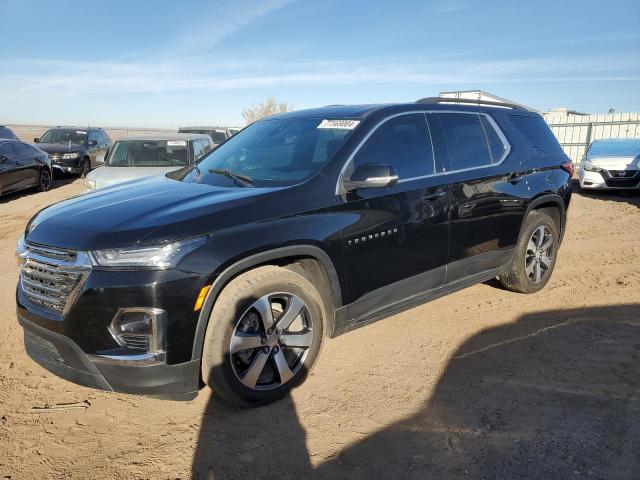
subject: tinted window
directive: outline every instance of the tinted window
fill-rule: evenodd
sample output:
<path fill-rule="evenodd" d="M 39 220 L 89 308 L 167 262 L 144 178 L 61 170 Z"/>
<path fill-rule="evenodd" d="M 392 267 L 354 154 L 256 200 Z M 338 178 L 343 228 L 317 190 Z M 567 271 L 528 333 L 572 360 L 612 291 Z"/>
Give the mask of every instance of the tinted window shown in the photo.
<path fill-rule="evenodd" d="M 354 157 L 354 166 L 366 163 L 379 164 L 392 164 L 396 169 L 400 179 L 417 177 L 434 173 L 434 160 L 431 143 L 425 116 L 421 113 L 403 115 L 393 118 L 382 125 L 373 133 Z"/>
<path fill-rule="evenodd" d="M 481 114 L 480 119 L 485 131 L 492 158 L 493 163 L 496 163 L 500 161 L 506 149 L 506 145 L 502 141 L 498 135 L 498 134 L 493 126 L 485 116 Z"/>
<path fill-rule="evenodd" d="M 106 133 L 107 132 L 101 131 L 100 134 L 102 138 L 102 142 L 105 144 L 111 143 L 110 142 L 110 140 Z"/>
<path fill-rule="evenodd" d="M 89 142 L 94 141 L 96 141 L 99 146 L 102 143 L 101 138 L 99 132 L 95 131 L 91 131 L 90 133 L 89 131 Z"/>
<path fill-rule="evenodd" d="M 13 132 L 9 129 L 5 127 L 0 127 L 0 138 L 11 139 L 15 139 L 17 138 Z"/>
<path fill-rule="evenodd" d="M 543 118 L 539 117 L 524 116 L 518 115 L 511 115 L 510 118 L 512 122 L 530 143 L 533 147 L 541 153 L 550 154 L 554 154 L 563 153 L 562 148 Z"/>
<path fill-rule="evenodd" d="M 314 174 L 344 142 L 352 130 L 340 128 L 329 128 L 321 127 L 322 119 L 298 118 L 264 119 L 254 123 L 215 149 L 198 164 L 198 168 L 185 173 L 180 179 L 189 182 L 205 183 L 215 185 L 228 185 L 228 179 L 208 171 L 224 169 L 252 177 L 255 186 L 273 186 L 288 185 L 302 180 Z M 329 144 L 328 137 L 336 142 Z"/>
<path fill-rule="evenodd" d="M 226 132 L 218 130 L 213 130 L 210 135 L 214 143 L 218 144 L 224 142 L 227 138 Z"/>
<path fill-rule="evenodd" d="M 198 160 L 206 153 L 205 148 L 205 142 L 201 140 L 195 140 L 192 142 L 193 146 L 194 158 L 196 161 Z"/>
<path fill-rule="evenodd" d="M 480 121 L 480 116 L 475 114 L 439 113 L 437 116 L 442 127 L 451 163 L 452 170 L 457 170 L 485 166 L 490 164 L 491 160 L 483 128 Z"/>
<path fill-rule="evenodd" d="M 51 129 L 44 133 L 40 140 L 41 143 L 63 144 L 70 144 L 83 145 L 87 137 L 87 132 L 83 130 L 63 129 Z"/>

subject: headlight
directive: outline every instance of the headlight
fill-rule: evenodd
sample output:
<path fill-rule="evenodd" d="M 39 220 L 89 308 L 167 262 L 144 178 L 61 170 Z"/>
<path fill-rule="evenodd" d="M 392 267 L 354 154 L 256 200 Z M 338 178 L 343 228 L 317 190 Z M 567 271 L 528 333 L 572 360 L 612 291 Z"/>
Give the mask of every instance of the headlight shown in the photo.
<path fill-rule="evenodd" d="M 587 160 L 582 162 L 582 167 L 585 171 L 596 172 L 600 172 L 603 170 Z"/>
<path fill-rule="evenodd" d="M 24 238 L 23 234 L 18 240 L 15 255 L 17 263 L 20 267 L 24 262 L 24 255 L 26 252 L 26 247 Z"/>
<path fill-rule="evenodd" d="M 96 180 L 86 179 L 85 178 L 84 183 L 85 188 L 90 189 L 96 189 Z"/>
<path fill-rule="evenodd" d="M 74 159 L 79 157 L 79 153 L 75 152 L 77 153 L 66 153 L 62 155 L 62 159 L 65 160 L 70 159 Z"/>
<path fill-rule="evenodd" d="M 179 241 L 168 244 L 149 247 L 119 249 L 101 250 L 94 251 L 90 253 L 93 265 L 97 266 L 116 267 L 144 267 L 158 269 L 165 269 L 174 267 L 189 253 L 203 245 L 207 242 L 206 236 L 202 236 Z"/>

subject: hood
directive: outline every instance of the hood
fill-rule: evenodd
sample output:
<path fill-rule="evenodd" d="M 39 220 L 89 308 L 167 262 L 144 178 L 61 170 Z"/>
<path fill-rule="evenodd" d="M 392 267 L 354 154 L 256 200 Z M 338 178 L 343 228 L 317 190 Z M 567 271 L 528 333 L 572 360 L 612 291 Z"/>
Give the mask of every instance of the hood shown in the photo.
<path fill-rule="evenodd" d="M 90 172 L 87 176 L 87 180 L 92 180 L 97 183 L 95 189 L 98 189 L 129 181 L 151 176 L 162 177 L 167 173 L 184 167 L 113 167 L 104 165 Z"/>
<path fill-rule="evenodd" d="M 71 144 L 70 148 L 68 144 L 60 144 L 38 143 L 33 144 L 38 148 L 50 154 L 55 153 L 70 153 L 82 151 L 85 147 L 82 145 Z"/>
<path fill-rule="evenodd" d="M 619 170 L 626 170 L 624 169 L 634 170 L 640 168 L 640 156 L 588 156 L 587 160 L 596 166 L 606 169 Z"/>
<path fill-rule="evenodd" d="M 56 247 L 77 250 L 89 250 L 153 244 L 214 232 L 219 225 L 248 220 L 248 216 L 254 215 L 256 209 L 247 208 L 248 205 L 255 205 L 256 197 L 265 197 L 282 188 L 262 188 L 222 187 L 171 180 L 165 177 L 149 177 L 72 198 L 46 208 L 34 217 L 28 226 L 26 241 Z"/>

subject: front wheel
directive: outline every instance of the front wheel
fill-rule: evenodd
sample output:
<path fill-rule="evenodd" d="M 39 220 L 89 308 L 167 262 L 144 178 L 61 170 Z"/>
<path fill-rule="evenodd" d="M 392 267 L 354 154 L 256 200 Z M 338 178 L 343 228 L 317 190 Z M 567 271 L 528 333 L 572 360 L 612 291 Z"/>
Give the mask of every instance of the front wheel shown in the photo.
<path fill-rule="evenodd" d="M 522 229 L 520 237 L 516 246 L 515 253 L 507 272 L 499 277 L 501 284 L 507 289 L 521 293 L 534 293 L 542 289 L 549 280 L 555 265 L 559 243 L 559 236 L 558 227 L 552 217 L 545 212 L 533 210 L 528 216 Z"/>
<path fill-rule="evenodd" d="M 82 163 L 81 169 L 81 173 L 80 177 L 84 179 L 90 173 L 91 169 L 91 163 L 89 158 L 85 158 Z"/>
<path fill-rule="evenodd" d="M 223 289 L 216 301 L 211 314 L 205 337 L 201 367 L 203 380 L 217 394 L 234 406 L 245 407 L 269 403 L 282 397 L 306 378 L 318 355 L 322 344 L 325 310 L 318 290 L 302 275 L 278 266 L 262 266 L 238 276 Z"/>

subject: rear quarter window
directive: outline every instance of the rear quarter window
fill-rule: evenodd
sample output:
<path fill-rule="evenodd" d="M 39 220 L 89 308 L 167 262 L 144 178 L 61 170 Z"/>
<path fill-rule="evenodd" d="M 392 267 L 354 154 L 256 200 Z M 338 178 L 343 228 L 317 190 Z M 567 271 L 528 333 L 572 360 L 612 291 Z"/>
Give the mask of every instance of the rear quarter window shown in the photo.
<path fill-rule="evenodd" d="M 511 121 L 514 125 L 537 152 L 541 154 L 561 154 L 563 151 L 561 146 L 543 118 L 535 116 L 510 115 Z"/>

